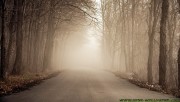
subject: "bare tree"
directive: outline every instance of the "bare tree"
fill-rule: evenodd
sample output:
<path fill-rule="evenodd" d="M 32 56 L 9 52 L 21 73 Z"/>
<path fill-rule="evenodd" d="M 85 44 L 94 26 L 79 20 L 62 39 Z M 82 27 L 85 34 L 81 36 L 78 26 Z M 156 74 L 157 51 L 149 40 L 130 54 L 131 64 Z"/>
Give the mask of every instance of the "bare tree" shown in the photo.
<path fill-rule="evenodd" d="M 178 54 L 178 62 L 177 60 L 178 66 L 178 87 L 180 91 L 180 45 L 179 45 Z M 177 0 L 179 5 L 179 14 L 180 12 L 180 0 Z M 180 35 L 179 37 L 179 44 L 180 44 Z"/>
<path fill-rule="evenodd" d="M 8 25 L 9 25 L 8 30 L 9 28 L 9 42 L 7 50 L 7 58 L 6 62 L 7 70 L 9 70 L 10 65 L 10 61 L 12 57 L 14 54 L 13 49 L 15 45 L 15 42 L 16 38 L 15 40 L 16 34 L 15 35 L 16 30 L 15 32 L 16 26 L 17 22 L 16 24 L 17 13 L 17 9 L 16 11 L 17 6 L 17 2 L 16 2 L 13 0 L 13 6 L 11 14 L 10 21 Z"/>
<path fill-rule="evenodd" d="M 6 53 L 5 42 L 6 40 L 5 33 L 4 29 L 5 31 L 5 0 L 0 0 L 0 8 L 1 22 L 0 20 L 1 24 L 0 26 L 1 28 L 0 27 L 1 33 L 1 63 L 0 70 L 1 68 L 0 73 L 0 79 L 4 79 L 5 75 L 5 71 L 6 61 L 6 55 L 5 57 Z"/>
<path fill-rule="evenodd" d="M 55 6 L 55 1 L 53 0 L 50 1 L 49 12 L 50 12 L 48 18 L 48 27 L 47 36 L 47 40 L 45 46 L 44 58 L 43 65 L 45 71 L 47 68 L 50 68 L 51 59 L 53 50 L 53 44 L 55 29 L 55 8 L 54 4 Z"/>
<path fill-rule="evenodd" d="M 166 78 L 167 62 L 167 43 L 166 39 L 167 33 L 167 27 L 168 15 L 169 5 L 169 1 L 167 0 L 163 0 L 162 3 L 162 13 L 160 25 L 160 48 L 159 63 L 159 83 L 162 87 L 162 89 L 166 89 Z"/>
<path fill-rule="evenodd" d="M 16 37 L 16 57 L 14 67 L 12 73 L 15 74 L 19 74 L 21 73 L 22 63 L 22 49 L 23 45 L 22 47 L 23 33 L 22 29 L 23 23 L 23 14 L 24 16 L 23 12 L 24 0 L 19 0 L 14 2 L 17 2 L 16 11 L 17 9 L 17 23 L 16 30 L 17 28 Z"/>
<path fill-rule="evenodd" d="M 160 3 L 159 1 L 161 0 L 151 0 L 151 4 L 149 18 L 149 22 L 147 23 L 149 23 L 148 27 L 149 25 L 148 29 L 149 43 L 149 49 L 148 64 L 147 68 L 148 70 L 148 83 L 151 84 L 153 83 L 153 79 L 152 70 L 153 61 L 154 45 L 154 39 L 155 35 L 156 31 L 155 33 L 157 27 L 159 15 L 160 14 L 159 11 Z"/>
<path fill-rule="evenodd" d="M 170 88 L 176 88 L 177 79 L 177 75 L 175 73 L 177 70 L 176 64 L 180 63 L 175 63 L 177 50 L 179 47 L 177 46 L 178 40 L 176 36 L 179 31 L 177 26 L 179 25 L 178 21 L 178 17 L 176 13 L 176 7 L 177 0 L 168 1 L 168 0 L 160 0 L 144 0 L 140 1 L 134 0 L 101 0 L 102 9 L 103 29 L 103 38 L 105 51 L 107 62 L 114 64 L 109 68 L 114 70 L 121 71 L 126 74 L 131 73 L 131 75 L 135 75 L 139 80 L 146 81 L 150 84 L 155 84 L 159 82 L 160 85 L 162 85 L 163 89 Z"/>

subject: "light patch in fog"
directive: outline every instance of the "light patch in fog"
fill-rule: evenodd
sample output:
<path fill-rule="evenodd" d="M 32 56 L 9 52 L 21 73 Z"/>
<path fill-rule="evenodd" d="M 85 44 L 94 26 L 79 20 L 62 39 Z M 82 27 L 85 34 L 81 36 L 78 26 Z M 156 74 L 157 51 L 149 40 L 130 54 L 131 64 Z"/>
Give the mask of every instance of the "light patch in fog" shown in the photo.
<path fill-rule="evenodd" d="M 95 50 L 99 49 L 100 45 L 100 43 L 97 38 L 96 34 L 97 32 L 92 28 L 90 29 L 87 30 L 86 40 L 87 38 L 87 43 L 85 43 L 85 48 L 91 48 L 89 49 L 94 50 L 97 49 Z"/>
<path fill-rule="evenodd" d="M 77 31 L 70 35 L 68 40 L 66 44 L 66 49 L 64 55 L 65 53 L 64 63 L 66 68 L 70 68 L 77 69 L 82 68 L 84 69 L 89 68 L 93 69 L 100 68 L 101 64 L 102 64 L 101 57 L 101 46 L 100 41 L 97 36 L 97 32 L 98 33 L 93 27 L 89 27 L 85 29 L 83 33 L 83 31 Z"/>

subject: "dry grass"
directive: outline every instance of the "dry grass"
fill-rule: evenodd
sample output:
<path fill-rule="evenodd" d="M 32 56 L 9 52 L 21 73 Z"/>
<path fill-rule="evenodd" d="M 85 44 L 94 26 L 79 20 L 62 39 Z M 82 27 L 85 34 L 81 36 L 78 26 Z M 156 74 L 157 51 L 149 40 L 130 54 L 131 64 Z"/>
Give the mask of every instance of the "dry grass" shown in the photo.
<path fill-rule="evenodd" d="M 162 90 L 162 87 L 157 84 L 147 84 L 149 83 L 144 81 L 138 80 L 137 75 L 130 73 L 132 74 L 128 74 L 117 72 L 113 72 L 115 75 L 121 78 L 125 79 L 134 84 L 142 88 L 144 88 L 148 89 L 152 91 L 156 91 L 162 93 L 169 94 L 173 94 L 171 95 L 178 97 L 176 98 L 180 98 L 180 90 L 176 89 L 172 90 L 167 90 L 169 89 L 165 90 Z"/>
<path fill-rule="evenodd" d="M 43 81 L 43 80 L 48 79 L 55 76 L 59 74 L 59 72 L 52 72 L 48 73 L 40 73 L 32 74 L 34 73 L 29 73 L 25 75 L 15 76 L 9 76 L 5 81 L 1 81 L 0 79 L 0 96 L 2 96 L 18 92 L 25 90 L 31 87 L 32 86 L 36 85 Z"/>

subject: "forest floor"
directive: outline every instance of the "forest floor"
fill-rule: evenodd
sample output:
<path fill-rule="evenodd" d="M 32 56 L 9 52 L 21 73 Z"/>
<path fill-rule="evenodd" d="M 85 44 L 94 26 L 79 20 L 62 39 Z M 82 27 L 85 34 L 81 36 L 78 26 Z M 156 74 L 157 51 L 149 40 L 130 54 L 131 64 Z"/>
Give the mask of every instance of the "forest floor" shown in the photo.
<path fill-rule="evenodd" d="M 5 81 L 1 81 L 0 79 L 0 96 L 10 95 L 10 94 L 19 92 L 27 89 L 31 87 L 39 84 L 44 80 L 57 76 L 60 72 L 61 71 L 51 71 L 53 72 L 39 73 L 35 73 L 37 74 L 31 73 L 29 73 L 25 75 L 13 76 L 9 76 L 8 79 L 7 77 Z"/>
<path fill-rule="evenodd" d="M 137 77 L 131 74 L 126 74 L 118 72 L 113 72 L 116 76 L 127 80 L 133 84 L 134 84 L 142 88 L 144 88 L 149 89 L 149 90 L 158 92 L 166 94 L 170 94 L 178 98 L 180 98 L 180 90 L 174 89 L 175 90 L 170 90 L 166 89 L 168 90 L 164 90 L 157 84 L 148 84 L 148 82 L 138 80 L 138 78 L 135 78 Z"/>

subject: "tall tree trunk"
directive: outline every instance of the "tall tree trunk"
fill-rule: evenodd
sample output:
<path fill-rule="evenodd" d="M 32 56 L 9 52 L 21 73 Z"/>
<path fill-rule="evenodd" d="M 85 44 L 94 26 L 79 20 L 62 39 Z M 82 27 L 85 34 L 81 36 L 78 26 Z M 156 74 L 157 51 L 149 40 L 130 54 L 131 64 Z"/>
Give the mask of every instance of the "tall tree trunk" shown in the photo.
<path fill-rule="evenodd" d="M 54 26 L 55 24 L 54 15 L 55 11 L 54 10 L 54 0 L 51 0 L 50 3 L 50 9 L 49 9 L 50 11 L 48 19 L 48 27 L 47 36 L 45 44 L 44 58 L 43 65 L 43 71 L 44 71 L 49 68 L 50 68 L 52 55 L 53 51 L 53 45 L 54 41 L 53 43 L 55 30 Z"/>
<path fill-rule="evenodd" d="M 122 21 L 123 19 L 122 24 L 122 31 L 121 38 L 122 44 L 121 42 L 122 46 L 121 44 L 122 48 L 123 51 L 122 51 L 124 55 L 125 63 L 125 68 L 128 73 L 130 71 L 128 63 L 127 53 L 126 46 L 126 35 L 125 37 L 126 33 L 126 27 L 125 14 L 125 0 L 122 0 Z M 119 5 L 120 5 L 120 4 L 119 3 Z"/>
<path fill-rule="evenodd" d="M 1 26 L 0 30 L 1 28 L 1 63 L 0 70 L 1 68 L 0 73 L 0 79 L 4 80 L 5 76 L 4 78 L 5 74 L 3 73 L 5 73 L 4 69 L 5 71 L 6 59 L 6 54 L 5 41 L 6 41 L 4 29 L 5 29 L 5 23 L 4 25 L 5 21 L 4 22 L 5 18 L 4 20 L 5 17 L 5 13 L 4 9 L 5 5 L 5 0 L 0 0 L 0 8 L 1 22 L 0 20 L 1 24 L 0 26 Z"/>
<path fill-rule="evenodd" d="M 14 67 L 12 71 L 12 74 L 19 74 L 21 73 L 22 61 L 22 46 L 23 34 L 22 30 L 23 20 L 23 1 L 25 0 L 18 0 L 16 1 L 18 6 L 17 7 L 17 24 L 16 31 L 17 29 L 16 36 L 16 55 Z"/>
<path fill-rule="evenodd" d="M 40 37 L 39 39 L 40 35 L 40 24 L 38 20 L 37 23 L 34 25 L 36 25 L 35 28 L 35 33 L 34 37 L 35 35 L 34 41 L 34 45 L 35 43 L 34 48 L 33 61 L 33 68 L 34 68 L 37 73 L 38 71 L 37 67 L 38 69 L 39 58 L 39 52 L 38 54 L 39 49 Z M 39 21 L 39 18 L 38 19 Z"/>
<path fill-rule="evenodd" d="M 132 56 L 131 61 L 132 59 L 131 64 L 131 68 L 133 72 L 134 66 L 134 36 L 135 32 L 134 34 L 135 29 L 134 31 L 135 20 L 135 16 L 136 6 L 136 0 L 132 0 Z"/>
<path fill-rule="evenodd" d="M 147 79 L 149 84 L 152 84 L 153 80 L 152 71 L 152 66 L 153 56 L 153 52 L 154 44 L 153 46 L 154 34 L 152 32 L 152 27 L 153 23 L 152 25 L 153 16 L 154 2 L 153 4 L 154 0 L 152 0 L 151 3 L 150 11 L 148 12 L 150 12 L 149 15 L 148 29 L 149 43 L 148 49 L 149 51 L 148 59 L 147 72 Z"/>
<path fill-rule="evenodd" d="M 167 31 L 167 26 L 168 16 L 169 4 L 168 0 L 163 0 L 162 3 L 162 13 L 160 25 L 160 47 L 159 62 L 159 85 L 161 85 L 163 90 L 166 89 L 166 78 L 167 62 L 167 47 L 166 43 L 167 43 L 166 39 Z"/>
<path fill-rule="evenodd" d="M 155 37 L 150 37 L 149 40 L 149 50 L 148 63 L 148 71 L 147 69 L 148 73 L 148 83 L 151 84 L 153 83 L 153 78 L 152 71 L 152 67 L 153 61 L 152 63 L 153 59 L 153 54 L 154 50 L 153 52 L 154 46 L 153 42 L 154 38 Z"/>
<path fill-rule="evenodd" d="M 178 54 L 178 87 L 180 91 L 180 49 L 179 47 Z"/>
<path fill-rule="evenodd" d="M 180 91 L 180 46 L 179 44 L 178 56 L 178 62 L 177 60 L 178 64 L 178 87 Z M 179 14 L 180 12 L 180 0 L 178 0 L 179 8 Z M 179 38 L 179 42 L 180 44 L 180 36 Z"/>
<path fill-rule="evenodd" d="M 40 20 L 42 19 L 40 18 L 41 10 L 42 7 L 41 6 L 42 1 L 38 1 L 36 4 L 35 9 L 41 9 L 39 10 L 37 10 L 35 13 L 35 20 L 36 18 L 35 23 L 36 21 L 35 26 L 35 34 L 34 32 L 35 36 L 35 40 L 34 38 L 35 42 L 34 40 L 35 46 L 34 47 L 33 62 L 33 68 L 34 68 L 37 73 L 38 71 L 38 66 L 39 68 L 38 64 L 40 63 L 39 55 L 40 55 L 39 51 L 40 53 L 40 49 L 39 49 L 41 41 L 40 43 L 41 40 L 39 39 L 41 39 L 40 34 L 40 29 L 42 25 Z"/>
<path fill-rule="evenodd" d="M 157 19 L 159 18 L 155 17 L 154 18 L 151 34 L 149 36 L 149 49 L 148 64 L 148 83 L 151 84 L 153 83 L 153 69 L 152 71 L 153 62 L 154 48 L 154 39 L 157 22 Z"/>
<path fill-rule="evenodd" d="M 8 70 L 9 68 L 10 63 L 9 62 L 13 55 L 13 47 L 15 46 L 14 41 L 15 43 L 15 34 L 12 34 L 15 32 L 15 28 L 16 24 L 15 26 L 16 23 L 15 23 L 17 15 L 16 12 L 17 14 L 17 9 L 16 11 L 17 6 L 17 2 L 16 2 L 13 0 L 14 4 L 13 5 L 13 9 L 10 21 L 9 26 L 9 37 L 10 35 L 9 40 L 8 50 L 7 48 L 8 51 L 7 52 L 7 56 L 6 65 Z"/>
<path fill-rule="evenodd" d="M 149 35 L 149 47 L 148 45 L 149 49 L 148 64 L 148 73 L 147 71 L 148 75 L 148 83 L 151 84 L 153 83 L 153 71 L 152 69 L 153 63 L 154 47 L 154 41 L 155 33 L 158 21 L 159 15 L 159 11 L 158 13 L 159 7 L 159 0 L 152 0 L 151 5 L 150 13 L 149 24 L 148 37 Z"/>

